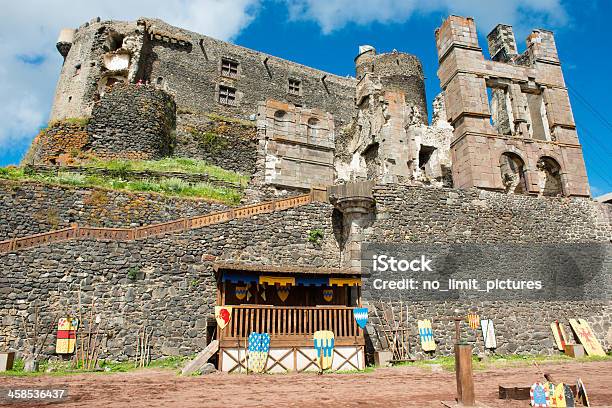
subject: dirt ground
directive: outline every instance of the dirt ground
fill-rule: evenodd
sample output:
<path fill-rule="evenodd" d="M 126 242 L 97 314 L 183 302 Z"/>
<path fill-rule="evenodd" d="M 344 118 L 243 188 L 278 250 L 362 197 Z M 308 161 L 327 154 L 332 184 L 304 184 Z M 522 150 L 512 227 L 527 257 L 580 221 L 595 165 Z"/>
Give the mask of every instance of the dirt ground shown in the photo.
<path fill-rule="evenodd" d="M 380 368 L 373 372 L 358 374 L 326 374 L 252 375 L 216 373 L 198 377 L 178 377 L 174 371 L 148 369 L 125 373 L 109 374 L 82 374 L 59 377 L 49 376 L 25 377 L 0 377 L 0 387 L 38 388 L 68 385 L 69 397 L 65 402 L 49 404 L 11 403 L 9 407 L 57 406 L 62 408 L 75 407 L 250 407 L 268 406 L 307 407 L 442 407 L 441 401 L 453 401 L 455 393 L 455 382 L 454 373 L 415 367 Z M 612 362 L 596 362 L 552 364 L 541 364 L 540 369 L 552 374 L 556 380 L 574 384 L 577 376 L 583 379 L 593 406 L 612 406 Z M 505 401 L 497 399 L 499 384 L 518 386 L 530 384 L 543 378 L 535 366 L 526 366 L 517 368 L 498 368 L 475 372 L 475 389 L 477 400 L 482 406 L 499 407 L 529 407 L 528 401 Z"/>

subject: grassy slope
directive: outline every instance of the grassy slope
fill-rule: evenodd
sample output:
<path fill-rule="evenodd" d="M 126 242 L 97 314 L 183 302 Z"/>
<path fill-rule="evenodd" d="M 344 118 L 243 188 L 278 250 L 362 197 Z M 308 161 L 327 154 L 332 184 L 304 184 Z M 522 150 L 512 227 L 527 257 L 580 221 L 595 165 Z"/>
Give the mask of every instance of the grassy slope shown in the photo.
<path fill-rule="evenodd" d="M 115 190 L 139 192 L 154 192 L 169 196 L 173 196 L 193 198 L 203 198 L 222 202 L 231 205 L 237 205 L 242 197 L 242 192 L 237 189 L 216 186 L 209 183 L 189 183 L 177 178 L 168 178 L 156 180 L 129 180 L 129 170 L 169 171 L 194 174 L 206 173 L 215 178 L 230 182 L 246 185 L 248 177 L 210 165 L 198 160 L 172 158 L 155 161 L 119 161 L 97 162 L 87 165 L 92 167 L 105 168 L 113 171 L 115 175 L 111 176 L 86 175 L 63 172 L 51 175 L 30 173 L 21 168 L 8 167 L 0 169 L 0 178 L 13 180 L 36 181 L 51 184 L 84 187 L 97 187 Z"/>
<path fill-rule="evenodd" d="M 121 160 L 99 161 L 93 161 L 85 165 L 85 167 L 103 168 L 119 172 L 134 170 L 137 171 L 142 171 L 146 170 L 150 171 L 171 172 L 175 172 L 187 174 L 206 174 L 212 177 L 220 180 L 238 184 L 244 186 L 249 182 L 249 177 L 235 172 L 226 170 L 217 166 L 211 165 L 202 160 L 183 158 L 165 158 L 160 160 L 146 160 L 133 161 Z"/>

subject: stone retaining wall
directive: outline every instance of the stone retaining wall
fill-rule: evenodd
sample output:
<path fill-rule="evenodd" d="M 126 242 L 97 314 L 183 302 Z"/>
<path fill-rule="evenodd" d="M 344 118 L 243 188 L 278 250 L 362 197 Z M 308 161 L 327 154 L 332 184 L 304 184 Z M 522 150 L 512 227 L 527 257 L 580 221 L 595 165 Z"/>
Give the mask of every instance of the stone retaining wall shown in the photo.
<path fill-rule="evenodd" d="M 91 241 L 87 240 L 71 241 L 0 255 L 3 273 L 0 277 L 0 315 L 2 319 L 0 343 L 15 349 L 24 349 L 20 318 L 38 304 L 46 317 L 56 312 L 76 309 L 79 287 L 83 305 L 91 305 L 92 297 L 96 298 L 96 313 L 100 314 L 109 336 L 104 342 L 101 357 L 122 360 L 136 356 L 137 330 L 145 324 L 154 329 L 151 342 L 153 359 L 165 355 L 188 355 L 199 351 L 206 345 L 206 325 L 214 321 L 214 305 L 216 301 L 216 282 L 212 268 L 213 259 L 225 259 L 260 264 L 338 267 L 338 250 L 331 221 L 331 204 L 313 203 L 298 208 L 256 216 L 198 229 L 158 237 L 126 242 Z M 319 245 L 308 242 L 308 231 L 321 228 L 324 237 Z"/>
<path fill-rule="evenodd" d="M 239 184 L 218 179 L 210 175 L 202 173 L 194 174 L 175 172 L 169 172 L 141 170 L 129 170 L 124 174 L 115 170 L 91 167 L 69 166 L 47 166 L 35 165 L 26 167 L 38 173 L 57 175 L 59 172 L 88 175 L 97 175 L 111 177 L 119 177 L 130 180 L 156 180 L 174 178 L 182 180 L 189 183 L 208 183 L 220 187 L 239 189 L 244 187 Z"/>
<path fill-rule="evenodd" d="M 144 324 L 154 327 L 153 356 L 194 353 L 202 348 L 206 340 L 206 329 L 216 301 L 216 283 L 212 269 L 212 260 L 295 266 L 339 266 L 344 242 L 339 214 L 330 204 L 313 203 L 301 207 L 231 221 L 202 228 L 125 242 L 82 240 L 62 242 L 0 255 L 4 273 L 0 279 L 0 311 L 3 321 L 0 343 L 5 339 L 11 347 L 21 348 L 17 316 L 29 311 L 36 300 L 49 313 L 66 303 L 75 304 L 79 284 L 86 304 L 94 296 L 99 299 L 98 311 L 108 324 L 110 337 L 105 345 L 104 356 L 122 360 L 135 355 L 136 330 Z M 609 249 L 612 234 L 610 206 L 584 199 L 540 198 L 470 190 L 457 190 L 387 185 L 374 188 L 376 210 L 360 232 L 368 243 L 477 243 L 500 247 L 506 244 L 596 244 Z M 585 318 L 605 348 L 612 345 L 612 304 L 609 299 L 570 301 L 473 300 L 467 301 L 412 301 L 405 295 L 403 302 L 411 332 L 411 344 L 417 344 L 416 319 L 432 319 L 439 353 L 448 354 L 454 337 L 454 326 L 449 320 L 457 309 L 462 316 L 474 308 L 481 317 L 495 320 L 499 353 L 555 353 L 549 325 L 556 318 L 566 323 L 568 318 Z M 399 300 L 397 293 L 368 291 L 364 286 L 363 303 L 374 309 L 377 301 Z M 373 328 L 379 323 L 372 309 L 368 334 L 370 350 L 380 347 Z M 308 242 L 308 230 L 321 229 L 325 235 L 320 246 Z M 62 198 L 45 191 L 48 186 L 28 193 L 48 194 L 49 207 Z M 85 191 L 64 189 L 66 196 L 77 196 L 84 201 Z M 603 265 L 609 277 L 610 258 L 608 249 Z M 160 206 L 182 203 L 169 200 L 150 204 Z M 601 281 L 604 292 L 610 290 L 609 278 Z M 469 331 L 468 341 L 475 334 Z"/>
<path fill-rule="evenodd" d="M 135 227 L 218 211 L 228 208 L 227 206 L 204 200 L 167 197 L 158 194 L 121 192 L 97 189 L 56 186 L 31 182 L 19 182 L 0 180 L 0 201 L 2 208 L 0 215 L 0 241 L 45 232 L 70 226 L 71 222 L 82 225 L 104 227 Z"/>
<path fill-rule="evenodd" d="M 608 296 L 584 296 L 594 300 L 578 301 L 533 301 L 529 300 L 493 301 L 484 298 L 460 301 L 412 301 L 409 291 L 385 290 L 368 290 L 364 284 L 363 300 L 371 307 L 380 307 L 379 301 L 388 303 L 391 298 L 399 318 L 399 300 L 402 295 L 409 323 L 413 328 L 411 340 L 413 345 L 418 343 L 416 319 L 431 319 L 439 350 L 446 354 L 451 353 L 454 336 L 454 324 L 449 319 L 456 315 L 455 310 L 465 317 L 470 310 L 475 310 L 483 318 L 494 319 L 499 353 L 555 353 L 549 324 L 557 319 L 564 323 L 569 334 L 568 318 L 583 318 L 588 321 L 604 348 L 612 347 L 612 304 L 610 300 L 612 269 L 612 206 L 580 198 L 541 198 L 519 195 L 510 195 L 473 189 L 469 190 L 444 189 L 387 185 L 375 187 L 373 193 L 376 204 L 376 213 L 363 229 L 364 242 L 383 244 L 433 244 L 482 244 L 498 254 L 495 260 L 481 259 L 480 263 L 512 262 L 516 271 L 527 267 L 528 260 L 504 256 L 505 246 L 520 245 L 525 247 L 547 245 L 558 247 L 571 244 L 588 248 L 600 247 L 603 252 L 602 274 L 598 278 L 598 292 Z M 373 328 L 369 327 L 371 347 L 379 348 L 379 342 Z M 482 267 L 470 277 L 486 279 L 486 268 Z M 542 268 L 556 268 L 562 266 L 560 262 L 547 262 Z M 466 330 L 473 342 L 474 331 Z M 372 323 L 379 324 L 378 319 L 372 316 Z M 395 278 L 402 279 L 402 273 L 396 273 Z M 494 270 L 489 275 L 497 278 Z M 482 351 L 482 334 L 479 343 Z M 512 270 L 512 265 L 502 265 Z"/>

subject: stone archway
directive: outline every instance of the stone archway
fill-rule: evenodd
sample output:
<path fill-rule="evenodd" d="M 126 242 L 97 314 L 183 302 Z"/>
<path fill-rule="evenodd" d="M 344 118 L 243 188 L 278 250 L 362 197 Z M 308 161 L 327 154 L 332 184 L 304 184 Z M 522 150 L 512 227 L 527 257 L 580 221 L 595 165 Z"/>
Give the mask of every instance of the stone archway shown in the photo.
<path fill-rule="evenodd" d="M 503 185 L 507 193 L 514 193 L 521 194 L 527 191 L 527 185 L 525 177 L 525 164 L 521 157 L 518 154 L 509 152 L 505 152 L 500 157 L 500 171 Z"/>
<path fill-rule="evenodd" d="M 557 161 L 551 157 L 543 156 L 538 160 L 537 165 L 539 176 L 539 186 L 540 194 L 546 196 L 559 196 L 563 195 L 563 187 L 561 177 L 561 167 Z"/>

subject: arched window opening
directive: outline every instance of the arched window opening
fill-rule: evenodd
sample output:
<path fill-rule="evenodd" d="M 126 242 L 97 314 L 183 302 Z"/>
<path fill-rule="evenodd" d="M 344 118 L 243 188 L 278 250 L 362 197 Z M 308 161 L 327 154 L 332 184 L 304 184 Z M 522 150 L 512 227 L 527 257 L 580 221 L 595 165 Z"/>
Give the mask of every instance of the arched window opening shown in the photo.
<path fill-rule="evenodd" d="M 289 125 L 289 116 L 286 111 L 281 110 L 277 110 L 274 114 L 274 129 L 276 133 L 284 135 L 288 135 Z"/>
<path fill-rule="evenodd" d="M 558 196 L 563 195 L 563 191 L 561 177 L 561 168 L 556 160 L 550 157 L 541 157 L 537 163 L 537 167 L 539 174 L 539 180 L 540 194 L 547 196 Z"/>
<path fill-rule="evenodd" d="M 309 118 L 307 124 L 307 138 L 308 142 L 311 142 L 317 139 L 318 134 L 319 120 L 315 118 Z"/>
<path fill-rule="evenodd" d="M 506 152 L 501 155 L 500 160 L 500 170 L 503 184 L 506 192 L 509 193 L 515 193 L 519 194 L 524 193 L 527 191 L 525 176 L 525 168 L 524 161 L 517 154 Z"/>

